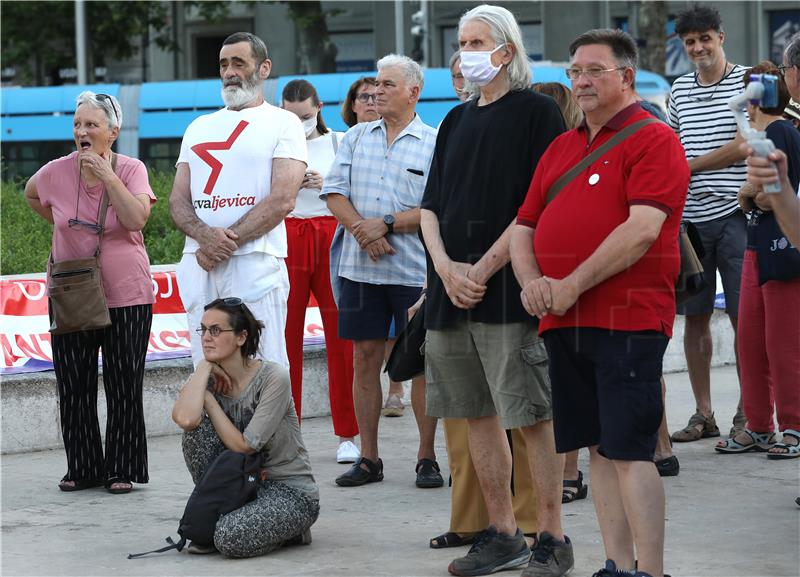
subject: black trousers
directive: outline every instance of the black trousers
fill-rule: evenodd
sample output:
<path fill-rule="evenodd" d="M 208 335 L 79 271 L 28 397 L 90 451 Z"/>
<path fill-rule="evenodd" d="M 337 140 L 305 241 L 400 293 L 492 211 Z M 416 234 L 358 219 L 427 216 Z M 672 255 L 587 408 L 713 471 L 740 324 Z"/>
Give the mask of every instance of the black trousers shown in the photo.
<path fill-rule="evenodd" d="M 53 359 L 59 395 L 61 424 L 68 469 L 65 478 L 71 480 L 107 479 L 121 477 L 137 483 L 148 483 L 148 470 L 146 436 L 143 405 L 143 384 L 145 359 L 152 320 L 152 304 L 110 308 L 111 327 L 52 336 Z M 106 448 L 104 457 L 97 412 L 98 380 L 98 354 L 101 347 L 105 393 L 107 403 Z"/>

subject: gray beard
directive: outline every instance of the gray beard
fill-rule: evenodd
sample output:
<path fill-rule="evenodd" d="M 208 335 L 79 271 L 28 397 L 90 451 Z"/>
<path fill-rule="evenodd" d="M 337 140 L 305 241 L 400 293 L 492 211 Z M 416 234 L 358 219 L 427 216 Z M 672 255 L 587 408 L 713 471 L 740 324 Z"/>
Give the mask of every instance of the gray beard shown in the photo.
<path fill-rule="evenodd" d="M 233 110 L 241 110 L 262 95 L 262 88 L 261 83 L 252 79 L 247 79 L 239 86 L 233 85 L 228 87 L 223 86 L 221 93 L 223 101 L 227 107 Z"/>

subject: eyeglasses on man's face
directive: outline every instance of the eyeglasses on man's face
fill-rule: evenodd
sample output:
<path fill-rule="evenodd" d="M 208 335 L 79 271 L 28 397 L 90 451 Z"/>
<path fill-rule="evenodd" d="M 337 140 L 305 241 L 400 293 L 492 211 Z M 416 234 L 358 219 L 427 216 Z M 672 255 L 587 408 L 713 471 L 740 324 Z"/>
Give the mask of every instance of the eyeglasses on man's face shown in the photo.
<path fill-rule="evenodd" d="M 366 103 L 371 100 L 374 103 L 376 100 L 376 96 L 375 94 L 367 93 L 359 93 L 356 98 L 359 102 Z"/>
<path fill-rule="evenodd" d="M 212 325 L 211 327 L 207 327 L 201 324 L 200 328 L 196 329 L 196 332 L 202 336 L 200 337 L 204 337 L 207 331 L 213 338 L 219 337 L 221 333 L 226 332 L 235 332 L 235 329 L 224 329 L 216 325 Z"/>
<path fill-rule="evenodd" d="M 566 76 L 571 80 L 578 80 L 582 74 L 590 78 L 596 79 L 601 77 L 606 73 L 614 71 L 624 70 L 626 67 L 618 67 L 606 69 L 595 67 L 584 69 L 574 67 L 565 69 Z"/>

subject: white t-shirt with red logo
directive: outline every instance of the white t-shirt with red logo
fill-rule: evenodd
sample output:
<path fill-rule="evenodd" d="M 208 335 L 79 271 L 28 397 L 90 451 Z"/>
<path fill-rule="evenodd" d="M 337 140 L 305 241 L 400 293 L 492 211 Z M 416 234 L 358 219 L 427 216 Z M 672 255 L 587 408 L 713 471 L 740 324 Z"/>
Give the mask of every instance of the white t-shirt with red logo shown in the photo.
<path fill-rule="evenodd" d="M 258 106 L 236 111 L 225 108 L 194 120 L 185 131 L 177 164 L 184 162 L 189 164 L 191 180 L 191 197 L 197 216 L 210 227 L 227 227 L 232 225 L 270 194 L 273 158 L 288 158 L 307 162 L 307 151 L 305 135 L 298 117 L 294 114 L 265 102 Z M 287 248 L 285 225 L 281 223 L 261 237 L 239 247 L 235 255 L 262 252 L 278 257 L 286 258 Z M 199 243 L 187 236 L 183 253 L 195 253 Z"/>

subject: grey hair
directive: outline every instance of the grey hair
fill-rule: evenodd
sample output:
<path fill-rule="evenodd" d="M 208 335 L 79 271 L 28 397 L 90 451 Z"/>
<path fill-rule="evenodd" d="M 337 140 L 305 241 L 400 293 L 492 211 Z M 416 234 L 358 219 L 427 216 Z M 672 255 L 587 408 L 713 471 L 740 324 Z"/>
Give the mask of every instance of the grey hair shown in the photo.
<path fill-rule="evenodd" d="M 531 82 L 530 63 L 524 45 L 520 28 L 513 14 L 505 8 L 498 6 L 484 4 L 471 9 L 462 16 L 459 22 L 458 33 L 467 21 L 478 20 L 489 26 L 493 38 L 498 46 L 502 44 L 512 44 L 515 49 L 512 61 L 506 66 L 511 90 L 518 90 L 527 89 Z M 471 92 L 473 96 L 478 95 L 478 88 L 465 81 L 465 90 Z"/>
<path fill-rule="evenodd" d="M 113 129 L 116 128 L 121 129 L 123 117 L 122 109 L 118 100 L 113 96 L 105 94 L 98 96 L 99 95 L 91 91 L 84 91 L 79 94 L 76 99 L 76 109 L 81 105 L 85 104 L 104 111 L 108 122 L 109 128 Z"/>
<path fill-rule="evenodd" d="M 407 83 L 412 86 L 419 86 L 422 90 L 424 82 L 424 77 L 422 69 L 418 63 L 407 56 L 395 54 L 388 54 L 377 61 L 377 69 L 379 72 L 384 68 L 397 66 L 403 70 L 404 76 Z"/>
<path fill-rule="evenodd" d="M 790 39 L 785 50 L 786 59 L 789 65 L 800 68 L 800 32 L 796 32 Z"/>
<path fill-rule="evenodd" d="M 455 64 L 460 58 L 460 50 L 456 50 L 452 55 L 449 60 L 449 63 L 448 68 L 452 71 L 453 68 Z"/>
<path fill-rule="evenodd" d="M 247 42 L 250 46 L 252 54 L 255 60 L 256 65 L 260 66 L 264 61 L 268 59 L 268 51 L 265 43 L 261 38 L 249 32 L 237 32 L 228 36 L 223 42 L 222 46 L 236 44 L 242 42 Z"/>

